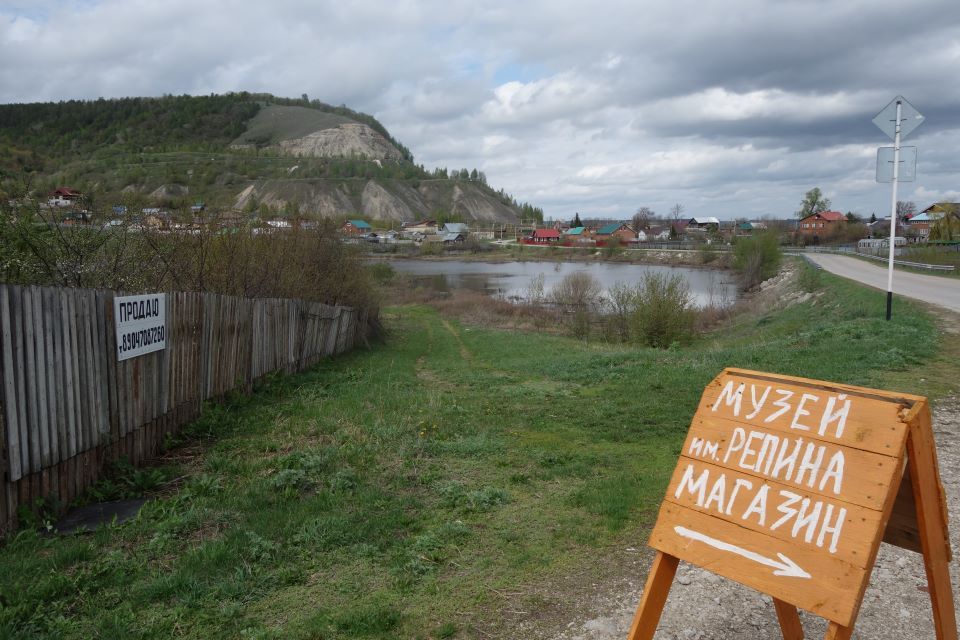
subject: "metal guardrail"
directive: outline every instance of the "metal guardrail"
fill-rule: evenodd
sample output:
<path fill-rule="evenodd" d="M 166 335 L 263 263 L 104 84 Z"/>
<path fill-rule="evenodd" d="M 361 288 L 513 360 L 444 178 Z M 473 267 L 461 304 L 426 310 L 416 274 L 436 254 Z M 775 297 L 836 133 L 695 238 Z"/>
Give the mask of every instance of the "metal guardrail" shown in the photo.
<path fill-rule="evenodd" d="M 859 252 L 847 247 L 826 248 L 822 247 L 804 247 L 784 251 L 785 254 L 802 256 L 807 253 L 822 253 L 857 256 L 885 263 L 888 261 L 888 257 L 877 256 Z M 955 265 L 941 265 L 915 262 L 895 259 L 893 264 L 915 268 L 936 271 L 955 271 Z"/>

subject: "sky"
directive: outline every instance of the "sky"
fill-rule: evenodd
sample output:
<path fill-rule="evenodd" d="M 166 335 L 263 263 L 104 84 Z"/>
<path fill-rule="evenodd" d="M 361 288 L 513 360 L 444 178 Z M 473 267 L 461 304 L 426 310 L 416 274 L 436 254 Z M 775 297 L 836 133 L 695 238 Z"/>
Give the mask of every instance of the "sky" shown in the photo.
<path fill-rule="evenodd" d="M 716 216 L 722 219 L 793 216 L 807 190 L 818 186 L 838 211 L 885 217 L 891 208 L 891 185 L 875 182 L 877 147 L 893 144 L 871 121 L 896 95 L 903 95 L 926 119 L 903 143 L 918 147 L 917 180 L 899 185 L 899 199 L 914 201 L 920 209 L 940 200 L 960 201 L 960 3 L 956 0 L 679 0 L 665 1 L 473 0 L 272 0 L 268 2 L 213 0 L 0 0 L 0 103 L 249 91 L 342 104 L 376 116 L 426 167 L 475 168 L 486 173 L 489 183 L 541 208 L 548 218 L 596 217 L 628 218 L 642 205 L 663 216 L 678 202 L 687 216 Z"/>

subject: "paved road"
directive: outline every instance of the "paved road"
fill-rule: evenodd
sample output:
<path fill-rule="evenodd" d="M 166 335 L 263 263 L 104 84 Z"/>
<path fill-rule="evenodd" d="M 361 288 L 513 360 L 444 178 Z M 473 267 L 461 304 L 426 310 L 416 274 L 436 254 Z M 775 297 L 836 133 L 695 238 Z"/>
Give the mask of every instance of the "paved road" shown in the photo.
<path fill-rule="evenodd" d="M 897 270 L 894 274 L 893 287 L 894 295 L 909 297 L 943 307 L 955 312 L 960 312 L 960 279 L 948 277 L 919 274 Z M 812 261 L 831 273 L 886 291 L 887 285 L 887 267 L 871 264 L 856 258 L 830 254 L 819 254 L 811 253 L 806 256 Z"/>

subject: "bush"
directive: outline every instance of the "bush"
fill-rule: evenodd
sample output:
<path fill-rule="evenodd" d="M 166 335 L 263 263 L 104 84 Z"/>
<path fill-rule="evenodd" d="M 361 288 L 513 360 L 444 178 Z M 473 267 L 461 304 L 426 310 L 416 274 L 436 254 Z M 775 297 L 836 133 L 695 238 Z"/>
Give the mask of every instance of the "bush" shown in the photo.
<path fill-rule="evenodd" d="M 566 276 L 554 288 L 551 292 L 551 300 L 567 314 L 571 334 L 575 337 L 583 339 L 589 337 L 591 325 L 592 312 L 596 310 L 602 300 L 602 288 L 599 282 L 591 274 L 584 272 L 575 272 Z"/>
<path fill-rule="evenodd" d="M 742 289 L 747 290 L 755 287 L 765 280 L 777 274 L 779 270 L 782 258 L 777 235 L 769 232 L 755 235 L 755 236 L 738 240 L 734 249 L 734 267 L 740 276 Z"/>
<path fill-rule="evenodd" d="M 689 340 L 694 333 L 696 314 L 686 280 L 678 274 L 669 276 L 657 273 L 647 273 L 637 289 L 636 300 L 636 307 L 631 317 L 632 333 L 637 341 L 652 347 L 665 348 L 675 343 Z"/>

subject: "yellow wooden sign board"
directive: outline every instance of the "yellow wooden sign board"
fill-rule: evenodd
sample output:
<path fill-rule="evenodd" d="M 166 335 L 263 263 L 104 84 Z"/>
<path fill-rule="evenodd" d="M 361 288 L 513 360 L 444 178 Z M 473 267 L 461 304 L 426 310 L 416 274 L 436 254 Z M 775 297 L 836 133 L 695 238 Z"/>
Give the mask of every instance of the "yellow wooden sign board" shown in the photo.
<path fill-rule="evenodd" d="M 803 608 L 830 621 L 827 639 L 850 639 L 881 540 L 923 553 L 938 640 L 959 640 L 948 566 L 950 558 L 945 500 L 939 476 L 927 400 L 922 397 L 745 370 L 727 369 L 706 387 L 694 417 L 649 542 L 658 552 L 628 640 L 652 639 L 679 560 L 695 564 L 772 596 L 785 640 L 804 640 L 796 608 Z"/>

